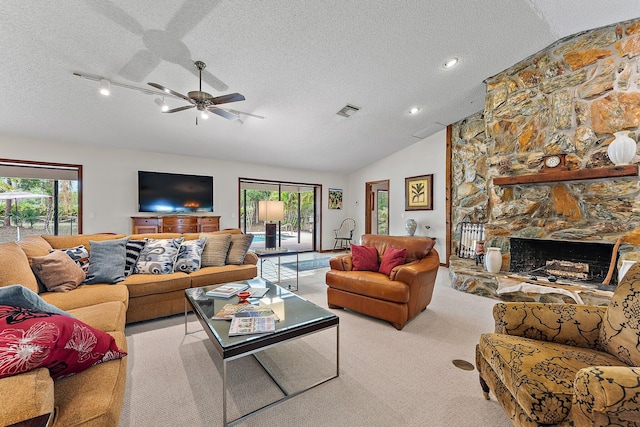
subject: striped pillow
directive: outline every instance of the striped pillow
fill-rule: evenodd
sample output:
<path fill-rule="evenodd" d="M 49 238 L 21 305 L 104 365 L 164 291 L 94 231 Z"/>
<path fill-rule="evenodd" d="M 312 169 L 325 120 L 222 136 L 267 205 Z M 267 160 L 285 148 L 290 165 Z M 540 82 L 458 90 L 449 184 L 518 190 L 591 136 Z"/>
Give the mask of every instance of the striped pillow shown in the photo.
<path fill-rule="evenodd" d="M 231 242 L 227 256 L 226 263 L 239 265 L 244 263 L 244 259 L 251 244 L 254 236 L 253 234 L 235 234 L 231 236 Z"/>
<path fill-rule="evenodd" d="M 200 237 L 206 237 L 207 240 L 201 255 L 201 267 L 218 266 L 224 266 L 226 261 L 227 255 L 231 241 L 231 234 L 215 234 L 201 233 Z"/>
<path fill-rule="evenodd" d="M 140 255 L 145 245 L 145 240 L 129 240 L 126 245 L 125 273 L 125 277 L 130 276 L 134 271 L 137 262 Z"/>

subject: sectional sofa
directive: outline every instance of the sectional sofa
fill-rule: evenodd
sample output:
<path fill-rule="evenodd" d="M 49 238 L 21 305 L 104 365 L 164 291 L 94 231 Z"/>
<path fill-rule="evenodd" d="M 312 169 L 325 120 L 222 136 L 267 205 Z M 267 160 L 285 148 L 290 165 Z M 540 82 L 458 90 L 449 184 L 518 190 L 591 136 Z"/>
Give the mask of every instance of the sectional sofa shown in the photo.
<path fill-rule="evenodd" d="M 37 293 L 47 302 L 69 313 L 88 325 L 113 336 L 119 349 L 126 351 L 125 324 L 181 313 L 184 309 L 184 289 L 253 278 L 257 275 L 257 257 L 252 252 L 246 253 L 243 263 L 206 267 L 190 272 L 173 272 L 166 274 L 131 274 L 123 281 L 113 284 L 98 283 L 81 285 L 67 292 L 45 292 L 34 273 L 30 261 L 50 254 L 52 250 L 84 246 L 91 252 L 91 242 L 115 240 L 127 237 L 131 240 L 182 238 L 186 241 L 201 239 L 199 233 L 162 233 L 133 235 L 101 234 L 66 236 L 30 236 L 18 242 L 0 244 L 0 286 L 20 284 Z M 126 375 L 126 357 L 98 364 L 74 375 L 53 380 L 47 368 L 40 368 L 0 379 L 0 425 L 4 426 L 33 419 L 45 414 L 53 414 L 52 426 L 117 426 L 124 398 Z M 239 228 L 207 234 L 241 235 Z"/>

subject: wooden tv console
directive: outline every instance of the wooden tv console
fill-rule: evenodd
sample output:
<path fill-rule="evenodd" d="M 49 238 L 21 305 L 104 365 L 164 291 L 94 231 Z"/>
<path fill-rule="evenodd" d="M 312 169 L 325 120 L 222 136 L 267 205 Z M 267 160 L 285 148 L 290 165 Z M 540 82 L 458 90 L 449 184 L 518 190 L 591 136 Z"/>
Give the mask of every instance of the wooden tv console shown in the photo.
<path fill-rule="evenodd" d="M 169 233 L 186 233 L 209 232 L 219 231 L 220 227 L 220 216 L 213 216 L 178 215 L 174 216 L 138 216 L 132 217 L 132 226 L 133 234 L 160 233 L 160 232 Z"/>

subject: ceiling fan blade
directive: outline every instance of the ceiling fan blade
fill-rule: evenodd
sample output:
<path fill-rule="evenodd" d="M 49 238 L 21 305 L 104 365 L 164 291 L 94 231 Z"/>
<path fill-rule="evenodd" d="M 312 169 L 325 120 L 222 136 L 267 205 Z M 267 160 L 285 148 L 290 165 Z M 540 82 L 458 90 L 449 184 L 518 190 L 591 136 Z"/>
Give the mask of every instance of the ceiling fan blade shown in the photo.
<path fill-rule="evenodd" d="M 181 98 L 189 102 L 189 103 L 193 103 L 193 101 L 188 97 L 187 96 L 174 91 L 161 85 L 156 83 L 148 82 L 147 84 L 153 87 L 165 92 Z"/>
<path fill-rule="evenodd" d="M 187 106 L 179 107 L 177 108 L 165 111 L 163 112 L 166 113 L 172 113 L 181 111 L 193 108 L 196 106 L 194 105 L 189 105 Z"/>
<path fill-rule="evenodd" d="M 214 114 L 216 114 L 229 120 L 235 121 L 240 120 L 238 116 L 225 110 L 221 109 L 212 106 L 207 108 L 208 111 Z"/>
<path fill-rule="evenodd" d="M 240 111 L 233 109 L 226 109 L 226 111 L 228 111 L 234 114 L 239 115 L 239 114 L 255 118 L 261 119 L 265 119 L 265 117 L 263 116 L 258 115 L 250 113 Z"/>
<path fill-rule="evenodd" d="M 228 103 L 233 102 L 241 101 L 246 100 L 244 96 L 238 93 L 235 93 L 231 94 L 215 97 L 209 100 L 209 102 L 215 105 Z"/>

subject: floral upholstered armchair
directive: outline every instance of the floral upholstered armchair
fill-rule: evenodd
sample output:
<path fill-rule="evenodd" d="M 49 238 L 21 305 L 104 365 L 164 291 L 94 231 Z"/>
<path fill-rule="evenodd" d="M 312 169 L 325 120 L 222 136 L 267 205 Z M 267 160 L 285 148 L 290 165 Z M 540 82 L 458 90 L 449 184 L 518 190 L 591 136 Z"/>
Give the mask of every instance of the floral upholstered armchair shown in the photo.
<path fill-rule="evenodd" d="M 617 287 L 608 307 L 561 304 L 527 303 L 499 303 L 494 306 L 495 332 L 482 335 L 476 349 L 476 363 L 480 376 L 480 383 L 487 399 L 491 390 L 515 426 L 640 426 L 640 263 L 636 263 Z"/>

